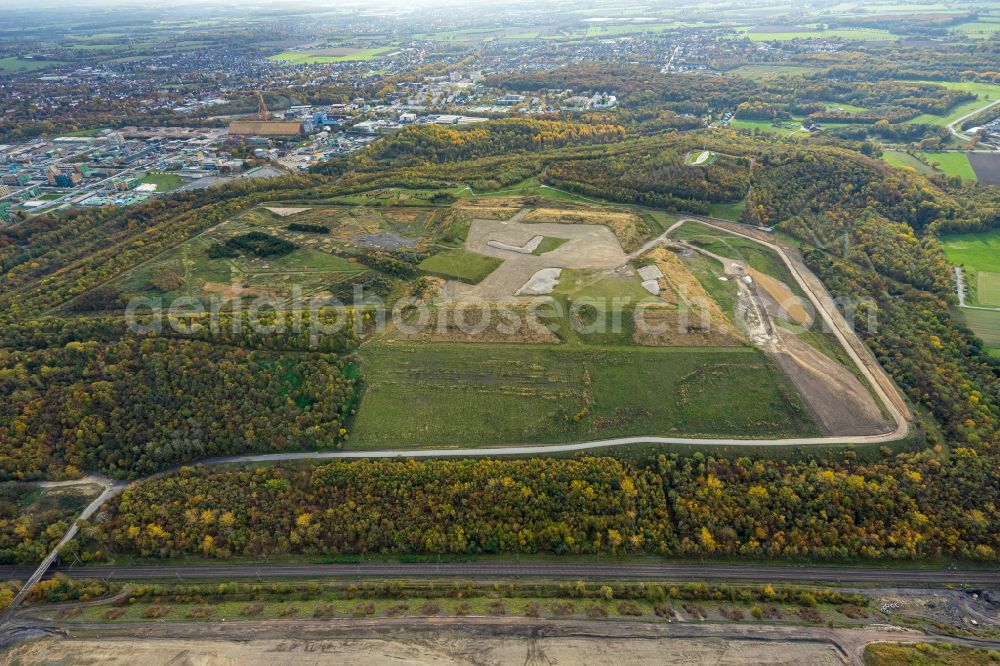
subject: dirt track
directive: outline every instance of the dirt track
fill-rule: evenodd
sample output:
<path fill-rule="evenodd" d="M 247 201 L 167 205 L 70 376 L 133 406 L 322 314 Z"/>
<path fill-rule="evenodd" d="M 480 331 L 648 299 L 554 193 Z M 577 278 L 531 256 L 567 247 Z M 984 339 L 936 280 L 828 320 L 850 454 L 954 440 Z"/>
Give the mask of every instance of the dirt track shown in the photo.
<path fill-rule="evenodd" d="M 859 663 L 865 645 L 873 640 L 914 642 L 926 636 L 894 629 L 830 629 L 819 627 L 708 624 L 700 623 L 649 624 L 614 621 L 554 621 L 513 618 L 458 618 L 394 619 L 295 622 L 163 623 L 144 625 L 87 625 L 68 627 L 69 639 L 49 638 L 16 646 L 0 657 L 0 664 L 30 663 L 173 664 L 258 664 L 270 666 L 337 663 L 366 664 L 398 663 L 403 664 L 631 664 L 830 664 Z"/>
<path fill-rule="evenodd" d="M 827 434 L 856 435 L 872 435 L 891 431 L 893 427 L 882 415 L 876 402 L 868 390 L 850 370 L 800 340 L 791 332 L 775 329 L 780 342 L 772 349 L 763 349 L 790 379 L 815 419 Z"/>

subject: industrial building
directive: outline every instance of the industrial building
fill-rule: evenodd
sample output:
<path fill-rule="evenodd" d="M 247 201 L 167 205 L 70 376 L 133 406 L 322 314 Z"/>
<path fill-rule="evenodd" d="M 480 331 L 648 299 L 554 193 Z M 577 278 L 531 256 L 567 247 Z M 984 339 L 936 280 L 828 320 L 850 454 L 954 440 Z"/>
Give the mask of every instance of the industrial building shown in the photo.
<path fill-rule="evenodd" d="M 303 123 L 299 120 L 270 120 L 271 116 L 267 109 L 262 93 L 258 92 L 259 109 L 256 120 L 238 120 L 230 123 L 228 131 L 230 137 L 241 137 L 286 138 L 297 138 L 303 134 Z"/>

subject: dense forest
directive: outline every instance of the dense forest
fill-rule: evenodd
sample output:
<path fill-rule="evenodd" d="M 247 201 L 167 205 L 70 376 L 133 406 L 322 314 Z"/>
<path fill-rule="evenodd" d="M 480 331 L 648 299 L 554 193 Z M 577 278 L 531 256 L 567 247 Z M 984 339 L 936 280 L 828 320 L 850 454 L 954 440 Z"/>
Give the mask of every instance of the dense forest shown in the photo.
<path fill-rule="evenodd" d="M 449 461 L 372 461 L 231 471 L 197 468 L 132 487 L 114 503 L 110 519 L 87 528 L 82 558 L 97 559 L 115 552 L 157 557 L 200 555 L 219 558 L 287 553 L 316 554 L 391 553 L 469 554 L 488 553 L 617 554 L 640 553 L 692 556 L 919 558 L 948 556 L 992 560 L 1000 550 L 1000 536 L 995 529 L 1000 513 L 991 498 L 1000 476 L 995 464 L 965 449 L 955 453 L 955 464 L 945 464 L 934 454 L 903 454 L 879 463 L 861 464 L 846 454 L 842 460 L 792 464 L 751 459 L 719 460 L 697 454 L 691 458 L 663 457 L 646 470 L 609 458 Z"/>
<path fill-rule="evenodd" d="M 224 473 L 202 469 L 187 469 L 158 483 L 144 483 L 129 489 L 116 504 L 113 519 L 96 527 L 90 536 L 105 553 L 109 549 L 163 557 L 188 553 L 222 557 L 292 552 L 310 554 L 402 552 L 423 553 L 612 553 L 667 552 L 672 539 L 663 488 L 655 474 L 635 469 L 607 457 L 576 460 L 538 459 L 518 461 L 439 461 L 428 463 L 396 461 L 339 462 L 315 467 L 263 468 Z"/>
<path fill-rule="evenodd" d="M 0 349 L 0 415 L 0 470 L 5 480 L 78 476 L 82 470 L 97 470 L 113 476 L 133 477 L 209 456 L 335 445 L 346 433 L 345 424 L 355 401 L 357 372 L 347 356 L 321 353 L 255 351 L 253 335 L 200 334 L 214 341 L 240 342 L 239 346 L 172 337 L 145 337 L 124 331 L 116 324 L 75 330 L 70 326 L 32 331 L 20 345 L 18 332 L 8 336 L 9 346 Z"/>

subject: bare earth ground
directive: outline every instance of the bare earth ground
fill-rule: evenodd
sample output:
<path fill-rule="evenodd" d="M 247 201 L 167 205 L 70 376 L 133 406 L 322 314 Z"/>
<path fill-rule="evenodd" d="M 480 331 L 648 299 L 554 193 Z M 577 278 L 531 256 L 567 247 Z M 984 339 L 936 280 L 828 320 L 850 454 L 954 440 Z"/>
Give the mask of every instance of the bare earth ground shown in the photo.
<path fill-rule="evenodd" d="M 428 638 L 352 639 L 305 641 L 274 640 L 239 642 L 193 640 L 89 641 L 48 639 L 15 649 L 1 663 L 142 665 L 146 666 L 194 664 L 202 665 L 293 666 L 320 664 L 380 665 L 388 663 L 404 665 L 493 664 L 586 664 L 616 666 L 628 664 L 700 665 L 751 664 L 842 664 L 833 646 L 818 644 L 767 643 L 751 641 L 733 642 L 721 639 L 675 639 L 659 640 L 637 639 L 608 640 L 588 638 L 518 639 L 474 639 L 457 636 L 437 636 Z"/>
<path fill-rule="evenodd" d="M 238 664 L 277 666 L 308 664 L 480 664 L 484 665 L 527 664 L 645 664 L 782 665 L 859 663 L 865 645 L 872 641 L 915 642 L 924 635 L 897 629 L 830 629 L 823 627 L 742 626 L 719 624 L 657 624 L 573 621 L 554 622 L 519 618 L 469 618 L 444 618 L 286 622 L 274 621 L 217 623 L 164 623 L 145 625 L 90 625 L 68 628 L 68 638 L 48 638 L 15 646 L 0 657 L 0 664 L 196 664 L 208 666 Z"/>
<path fill-rule="evenodd" d="M 780 340 L 779 346 L 763 349 L 791 380 L 809 410 L 826 433 L 840 435 L 865 435 L 882 433 L 891 430 L 892 426 L 883 416 L 871 393 L 850 370 L 798 339 L 795 335 L 777 328 L 776 333 Z"/>
<path fill-rule="evenodd" d="M 539 270 L 546 268 L 615 269 L 626 265 L 628 260 L 617 239 L 608 227 L 596 225 L 549 223 L 521 223 L 515 220 L 496 220 L 474 219 L 470 227 L 465 247 L 469 251 L 503 259 L 504 263 L 477 285 L 469 285 L 453 282 L 448 285 L 445 291 L 446 296 L 457 300 L 473 298 L 494 301 L 515 299 L 514 294 Z M 522 246 L 538 235 L 567 239 L 566 243 L 552 251 L 540 256 L 509 251 L 490 246 L 488 242 L 493 240 L 515 246 Z"/>

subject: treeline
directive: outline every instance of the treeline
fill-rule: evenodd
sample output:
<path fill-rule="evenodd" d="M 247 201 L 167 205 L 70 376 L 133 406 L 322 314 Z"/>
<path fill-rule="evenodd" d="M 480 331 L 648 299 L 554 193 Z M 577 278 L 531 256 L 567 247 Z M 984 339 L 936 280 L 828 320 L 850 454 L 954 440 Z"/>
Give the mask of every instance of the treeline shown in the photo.
<path fill-rule="evenodd" d="M 110 519 L 85 530 L 85 535 L 103 556 L 112 551 L 159 557 L 193 554 L 222 557 L 287 553 L 314 554 L 379 553 L 522 553 L 589 554 L 666 553 L 673 539 L 660 477 L 609 458 L 589 458 L 578 460 L 541 459 L 413 462 L 401 461 L 337 462 L 319 466 L 280 467 L 222 472 L 206 468 L 184 469 L 177 475 L 132 486 L 115 502 Z"/>
<path fill-rule="evenodd" d="M 357 392 L 357 371 L 349 357 L 321 353 L 267 352 L 191 339 L 100 334 L 67 341 L 65 331 L 53 330 L 45 347 L 43 334 L 31 336 L 30 345 L 0 347 L 0 468 L 0 479 L 21 479 L 73 477 L 85 470 L 98 470 L 115 477 L 137 477 L 194 459 L 256 451 L 276 451 L 335 445 L 344 439 Z M 254 340 L 239 340 L 247 346 Z"/>
<path fill-rule="evenodd" d="M 618 152 L 590 159 L 556 161 L 548 165 L 542 177 L 545 182 L 560 188 L 590 196 L 654 207 L 707 214 L 710 203 L 722 203 L 739 201 L 745 196 L 749 185 L 749 158 L 731 158 L 721 155 L 709 167 L 692 167 L 684 164 L 685 155 L 691 150 L 700 149 L 696 141 L 672 138 L 657 144 L 655 149 L 644 148 L 641 143 L 632 150 Z"/>
<path fill-rule="evenodd" d="M 799 76 L 776 74 L 753 80 L 738 76 L 706 76 L 698 74 L 663 73 L 647 66 L 610 63 L 592 63 L 546 71 L 517 73 L 494 76 L 490 81 L 495 86 L 514 91 L 537 91 L 549 89 L 571 89 L 576 92 L 605 90 L 617 92 L 626 110 L 665 110 L 678 114 L 702 115 L 734 110 L 738 118 L 769 120 L 797 115 L 807 116 L 817 121 L 875 123 L 882 119 L 898 125 L 923 113 L 942 115 L 955 105 L 975 98 L 974 94 L 930 83 L 894 80 L 886 75 L 876 80 L 831 74 L 833 67 L 820 73 Z M 827 108 L 838 103 L 861 107 L 868 110 L 856 114 L 836 113 Z"/>
<path fill-rule="evenodd" d="M 609 457 L 572 459 L 338 462 L 319 466 L 273 467 L 225 472 L 202 467 L 134 486 L 113 503 L 109 519 L 84 528 L 85 559 L 101 559 L 115 553 L 155 557 L 194 555 L 220 558 L 273 555 L 550 553 L 555 554 L 648 554 L 720 557 L 851 558 L 879 559 L 957 557 L 995 561 L 1000 550 L 1000 508 L 991 500 L 1000 475 L 995 464 L 963 448 L 948 462 L 931 453 L 903 454 L 875 463 L 858 463 L 849 451 L 841 460 L 799 463 L 743 458 L 720 460 L 698 454 L 688 458 L 661 457 L 649 469 L 639 469 Z"/>
<path fill-rule="evenodd" d="M 613 143 L 621 141 L 625 135 L 624 127 L 612 124 L 591 124 L 554 120 L 542 120 L 511 118 L 455 128 L 441 125 L 422 125 L 409 127 L 391 140 L 379 142 L 370 147 L 367 156 L 381 163 L 391 159 L 393 166 L 417 165 L 428 162 L 456 161 L 515 152 L 534 151 L 575 145 Z"/>

